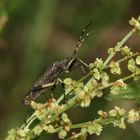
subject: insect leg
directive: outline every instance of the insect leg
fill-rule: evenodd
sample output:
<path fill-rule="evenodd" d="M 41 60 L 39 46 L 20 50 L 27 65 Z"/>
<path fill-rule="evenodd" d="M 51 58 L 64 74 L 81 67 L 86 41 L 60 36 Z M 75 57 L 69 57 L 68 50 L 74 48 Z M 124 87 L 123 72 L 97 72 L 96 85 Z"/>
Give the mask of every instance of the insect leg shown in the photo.
<path fill-rule="evenodd" d="M 78 58 L 76 58 L 79 63 L 75 64 L 74 62 L 73 66 L 69 67 L 71 68 L 71 70 L 76 68 L 77 66 L 81 66 L 80 67 L 85 75 L 86 72 L 83 66 L 83 65 L 88 68 L 88 65 L 82 60 Z"/>
<path fill-rule="evenodd" d="M 55 81 L 52 87 L 51 90 L 52 92 L 56 87 L 56 82 Z"/>
<path fill-rule="evenodd" d="M 58 77 L 57 82 L 62 84 L 64 82 L 59 78 Z"/>
<path fill-rule="evenodd" d="M 53 85 L 51 89 L 52 92 L 51 93 L 52 100 L 54 98 L 53 93 L 54 89 L 56 88 L 57 80 L 55 80 Z"/>
<path fill-rule="evenodd" d="M 83 66 L 81 64 L 80 67 L 84 74 L 86 74 L 86 72 Z"/>
<path fill-rule="evenodd" d="M 64 96 L 63 104 L 64 103 L 65 104 L 67 100 L 66 97 L 65 90 L 63 94 Z M 64 85 L 63 81 L 61 84 L 61 85 L 63 89 L 65 88 Z"/>
<path fill-rule="evenodd" d="M 61 85 L 63 85 L 62 87 L 64 88 L 64 86 L 63 82 L 59 77 L 57 80 L 55 80 L 53 85 L 51 89 L 52 92 L 56 87 L 57 84 L 61 83 Z M 54 98 L 53 95 L 53 93 L 51 93 L 52 98 Z"/>
<path fill-rule="evenodd" d="M 67 69 L 66 72 L 72 71 L 71 70 L 77 61 L 77 58 L 73 58 L 70 62 L 66 69 Z"/>
<path fill-rule="evenodd" d="M 61 83 L 62 88 L 64 89 L 65 88 L 64 85 L 63 81 L 59 78 L 58 77 L 57 82 Z M 66 102 L 66 95 L 64 90 L 63 96 L 64 94 L 64 98 L 63 101 L 65 105 Z"/>
<path fill-rule="evenodd" d="M 67 71 L 64 72 L 67 73 L 71 71 L 79 66 L 80 66 L 80 67 L 85 75 L 86 72 L 84 68 L 81 64 L 81 61 L 80 63 L 76 63 L 75 65 L 75 62 L 72 66 L 71 64 Z"/>
<path fill-rule="evenodd" d="M 86 73 L 86 71 L 83 66 L 79 63 L 77 63 L 77 64 L 73 66 L 73 70 L 74 69 L 79 66 L 80 66 L 81 69 L 84 74 Z"/>
<path fill-rule="evenodd" d="M 89 68 L 88 64 L 87 64 L 82 60 L 79 58 L 76 59 L 82 64 L 88 68 Z"/>

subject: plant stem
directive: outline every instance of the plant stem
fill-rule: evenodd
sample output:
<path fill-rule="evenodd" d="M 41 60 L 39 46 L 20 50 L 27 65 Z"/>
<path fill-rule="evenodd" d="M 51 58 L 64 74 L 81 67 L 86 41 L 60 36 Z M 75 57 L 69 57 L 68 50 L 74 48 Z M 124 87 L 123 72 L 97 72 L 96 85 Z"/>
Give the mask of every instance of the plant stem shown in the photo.
<path fill-rule="evenodd" d="M 115 62 L 120 63 L 126 60 L 136 56 L 140 54 L 139 52 L 135 52 L 137 53 L 133 53 L 132 55 L 126 56 Z M 107 65 L 103 68 L 105 69 L 109 68 L 109 65 Z"/>
<path fill-rule="evenodd" d="M 132 29 L 120 42 L 119 41 L 115 47 L 116 49 L 120 49 L 128 39 L 132 36 L 135 31 L 135 29 Z M 116 53 L 115 51 L 111 53 L 105 61 L 104 64 L 104 68 L 114 56 Z"/>

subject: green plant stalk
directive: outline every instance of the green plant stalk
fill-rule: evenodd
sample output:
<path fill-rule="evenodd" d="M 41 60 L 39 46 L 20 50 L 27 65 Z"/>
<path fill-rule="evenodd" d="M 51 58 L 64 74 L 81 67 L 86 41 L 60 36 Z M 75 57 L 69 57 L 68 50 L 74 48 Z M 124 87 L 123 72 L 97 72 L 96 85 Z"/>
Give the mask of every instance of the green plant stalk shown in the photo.
<path fill-rule="evenodd" d="M 115 45 L 116 49 L 120 49 L 124 44 L 133 34 L 133 33 L 137 30 L 133 29 L 119 42 L 118 42 L 116 46 Z M 111 53 L 105 61 L 104 63 L 104 67 L 107 65 L 114 56 L 116 53 L 115 51 Z"/>
<path fill-rule="evenodd" d="M 124 62 L 124 61 L 136 56 L 140 55 L 140 53 L 138 52 L 134 53 L 132 55 L 126 56 L 115 62 L 120 63 Z M 109 65 L 108 65 L 106 66 L 105 66 L 103 70 L 109 68 Z"/>
<path fill-rule="evenodd" d="M 117 119 L 113 117 L 109 117 L 111 118 L 101 118 L 103 119 L 99 118 L 101 119 L 96 119 L 92 121 L 88 121 L 83 123 L 74 124 L 70 126 L 71 129 L 82 128 L 86 127 L 88 125 L 92 124 L 94 122 L 102 124 L 102 125 L 109 124 L 109 123 L 114 121 L 115 120 Z M 64 128 L 60 127 L 55 130 L 58 132 L 60 131 Z"/>
<path fill-rule="evenodd" d="M 122 116 L 118 117 L 114 117 L 102 118 L 101 117 L 92 121 L 85 122 L 83 123 L 75 124 L 71 125 L 70 129 L 75 129 L 88 127 L 86 126 L 91 125 L 93 124 L 93 122 L 101 124 L 103 126 L 109 125 L 114 123 L 114 121 L 119 120 Z M 127 111 L 123 116 L 124 119 L 126 120 L 128 116 L 128 115 Z M 76 139 L 80 134 L 81 136 L 81 132 L 80 132 L 76 134 L 75 137 Z M 57 129 L 57 132 L 61 131 L 63 128 L 61 127 Z M 73 137 L 70 137 L 65 140 L 74 140 Z M 139 109 L 137 112 L 140 113 Z"/>

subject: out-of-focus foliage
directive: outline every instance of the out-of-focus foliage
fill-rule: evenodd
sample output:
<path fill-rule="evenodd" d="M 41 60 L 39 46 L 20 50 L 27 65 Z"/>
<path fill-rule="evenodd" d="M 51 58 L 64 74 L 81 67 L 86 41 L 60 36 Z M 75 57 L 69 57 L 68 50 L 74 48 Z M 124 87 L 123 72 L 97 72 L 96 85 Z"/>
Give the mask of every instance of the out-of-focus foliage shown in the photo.
<path fill-rule="evenodd" d="M 123 25 L 123 21 L 126 22 L 130 17 L 139 15 L 139 1 L 131 0 L 98 0 L 94 1 L 90 0 L 69 0 L 65 1 L 51 0 L 10 0 L 1 0 L 0 3 L 0 70 L 0 117 L 1 115 L 0 124 L 0 139 L 3 139 L 8 129 L 22 123 L 28 114 L 27 107 L 21 104 L 21 100 L 28 91 L 32 85 L 32 84 L 53 61 L 65 57 L 71 53 L 78 38 L 78 36 L 84 26 L 89 22 L 93 22 L 93 29 L 89 38 L 85 42 L 83 46 L 85 46 L 79 50 L 79 55 L 89 62 L 96 57 L 105 57 L 104 53 L 108 46 L 116 43 L 115 41 L 129 28 Z M 119 139 L 124 138 L 123 132 L 111 133 L 108 137 L 108 130 L 105 131 L 107 132 L 103 134 L 102 140 Z M 95 112 L 100 108 L 106 108 L 111 105 L 106 104 L 106 101 L 102 100 L 100 104 L 93 103 L 93 109 L 86 109 L 87 114 L 92 111 Z M 134 134 L 136 139 L 139 139 L 140 133 L 134 128 L 130 128 L 128 131 L 125 139 L 132 139 Z M 73 115 L 72 117 L 74 121 L 90 118 L 90 115 L 81 115 L 80 110 L 73 110 L 79 112 L 77 116 Z M 134 39 L 132 41 L 134 46 L 138 46 L 140 42 Z M 77 72 L 79 69 L 72 73 L 78 76 Z M 41 137 L 40 140 L 45 138 Z"/>
<path fill-rule="evenodd" d="M 5 9 L 1 8 L 0 9 L 0 33 L 4 27 L 4 26 L 6 23 L 8 19 L 7 13 L 6 13 Z"/>

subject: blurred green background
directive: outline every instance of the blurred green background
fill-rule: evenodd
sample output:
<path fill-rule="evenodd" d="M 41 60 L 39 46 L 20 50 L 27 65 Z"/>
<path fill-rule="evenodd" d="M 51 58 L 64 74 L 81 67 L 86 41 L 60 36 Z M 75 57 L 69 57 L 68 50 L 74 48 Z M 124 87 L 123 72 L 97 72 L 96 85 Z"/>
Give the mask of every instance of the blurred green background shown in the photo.
<path fill-rule="evenodd" d="M 96 57 L 101 58 L 106 58 L 107 54 L 107 47 L 113 47 L 131 28 L 128 23 L 128 21 L 132 16 L 137 17 L 140 13 L 140 0 L 64 0 L 10 0 L 1 0 L 0 3 L 0 139 L 4 139 L 9 129 L 14 128 L 21 125 L 32 111 L 31 109 L 29 114 L 28 108 L 20 102 L 31 87 L 34 82 L 47 68 L 52 62 L 71 55 L 81 31 L 89 22 L 93 22 L 93 28 L 90 35 L 86 40 L 79 52 L 78 56 L 88 63 L 94 61 Z M 127 108 L 131 108 L 137 105 L 129 101 L 119 100 L 114 100 L 109 102 L 104 99 L 96 99 L 89 108 L 82 109 L 80 108 L 76 108 L 70 111 L 69 114 L 73 122 L 78 122 L 87 121 L 96 117 L 96 111 L 100 109 L 106 110 L 113 108 L 115 104 Z M 140 140 L 140 124 L 136 123 L 135 125 L 129 126 L 124 130 L 120 130 L 119 128 L 107 127 L 99 137 L 93 136 L 88 137 L 89 140 L 120 140 L 118 139 L 136 140 Z M 140 40 L 139 36 L 135 35 L 126 43 L 134 50 L 138 50 L 140 44 Z M 67 77 L 72 76 L 74 80 L 82 76 L 82 71 L 78 68 L 70 74 L 64 76 Z M 57 135 L 49 136 L 44 135 L 38 138 L 39 140 L 50 139 L 57 139 Z M 54 97 L 56 97 L 59 93 L 60 86 L 55 90 Z M 49 91 L 46 92 L 47 98 L 51 97 Z M 140 87 L 137 87 L 137 91 L 139 91 Z M 39 99 L 44 100 L 44 96 Z"/>

